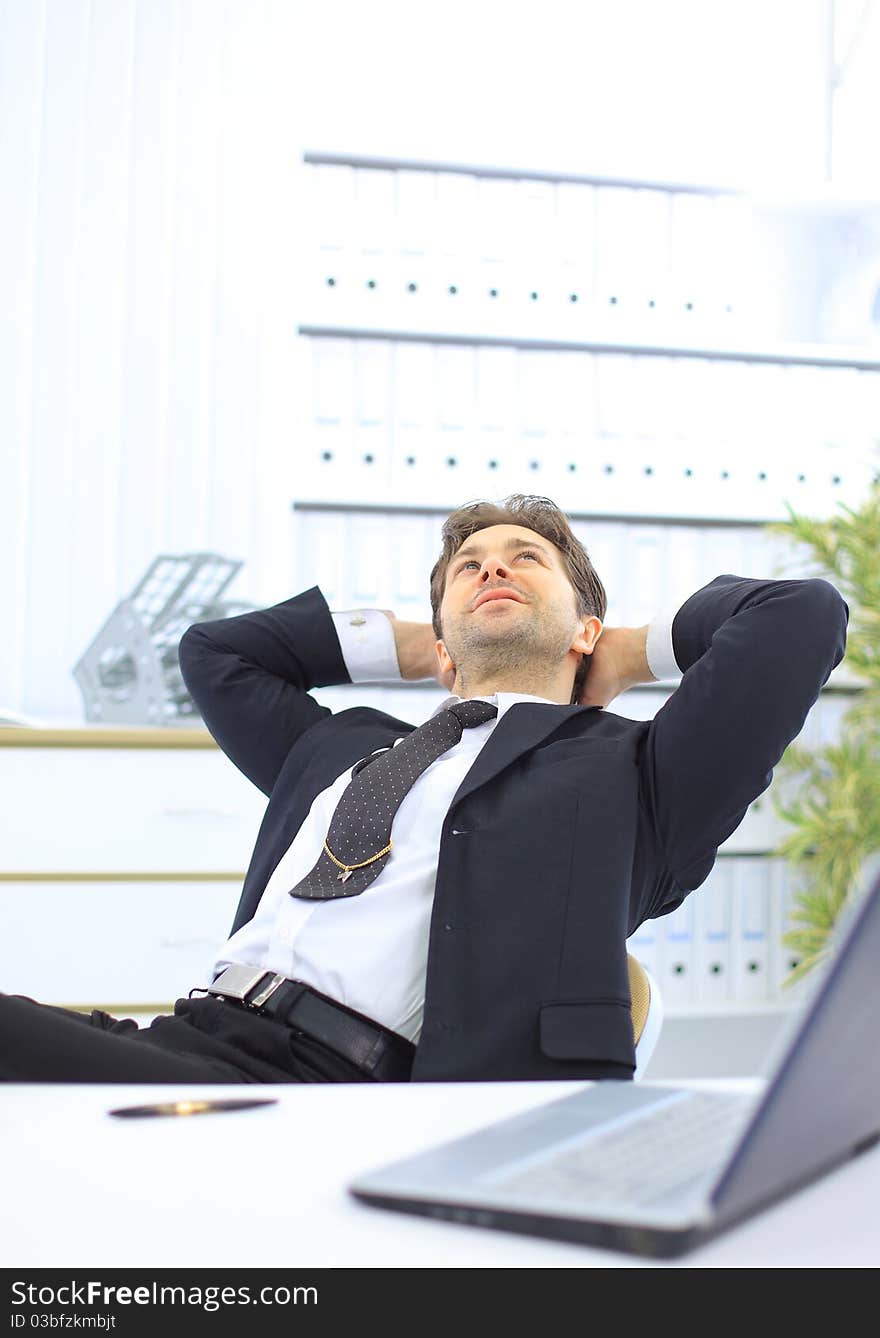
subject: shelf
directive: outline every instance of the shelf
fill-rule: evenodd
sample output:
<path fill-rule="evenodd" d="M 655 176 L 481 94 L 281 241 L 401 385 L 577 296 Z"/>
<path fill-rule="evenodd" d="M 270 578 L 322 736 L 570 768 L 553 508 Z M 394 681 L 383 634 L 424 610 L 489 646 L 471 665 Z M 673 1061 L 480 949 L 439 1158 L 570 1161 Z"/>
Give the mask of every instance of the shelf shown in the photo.
<path fill-rule="evenodd" d="M 745 186 L 725 185 L 582 173 L 569 173 L 511 166 L 478 164 L 409 158 L 399 158 L 307 150 L 303 154 L 302 162 L 308 165 L 349 167 L 368 170 L 417 171 L 522 181 L 527 180 L 564 184 L 577 184 L 612 187 L 651 189 L 672 193 L 683 193 L 703 195 L 750 195 L 750 189 Z"/>
<path fill-rule="evenodd" d="M 302 164 L 316 166 L 336 166 L 370 170 L 425 172 L 511 180 L 654 190 L 665 192 L 716 196 L 720 195 L 746 197 L 759 209 L 777 211 L 799 210 L 831 213 L 880 208 L 880 199 L 875 195 L 858 195 L 836 183 L 809 181 L 782 186 L 762 180 L 736 183 L 710 183 L 646 177 L 538 169 L 526 166 L 472 163 L 307 150 L 302 155 Z"/>
<path fill-rule="evenodd" d="M 91 725 L 68 727 L 37 726 L 33 727 L 0 727 L 0 747 L 69 748 L 147 748 L 216 749 L 217 745 L 207 729 L 194 727 L 112 726 Z"/>
<path fill-rule="evenodd" d="M 828 344 L 784 343 L 751 348 L 739 345 L 704 345 L 693 343 L 626 341 L 597 338 L 586 340 L 557 340 L 475 333 L 469 334 L 379 326 L 303 323 L 296 328 L 300 336 L 319 338 L 343 338 L 454 345 L 478 345 L 533 350 L 585 352 L 663 357 L 683 357 L 713 360 L 841 368 L 875 372 L 880 371 L 880 347 L 873 356 L 866 346 L 839 346 L 838 351 L 830 352 Z"/>

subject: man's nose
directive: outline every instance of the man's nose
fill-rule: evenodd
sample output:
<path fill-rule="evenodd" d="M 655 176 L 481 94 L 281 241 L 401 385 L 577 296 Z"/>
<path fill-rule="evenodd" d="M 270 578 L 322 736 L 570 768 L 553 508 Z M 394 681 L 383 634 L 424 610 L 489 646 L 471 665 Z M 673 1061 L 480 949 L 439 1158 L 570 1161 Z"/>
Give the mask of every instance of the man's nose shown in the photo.
<path fill-rule="evenodd" d="M 485 579 L 494 572 L 496 575 L 506 575 L 508 572 L 508 567 L 502 558 L 487 558 L 484 562 L 480 574 L 481 579 Z"/>

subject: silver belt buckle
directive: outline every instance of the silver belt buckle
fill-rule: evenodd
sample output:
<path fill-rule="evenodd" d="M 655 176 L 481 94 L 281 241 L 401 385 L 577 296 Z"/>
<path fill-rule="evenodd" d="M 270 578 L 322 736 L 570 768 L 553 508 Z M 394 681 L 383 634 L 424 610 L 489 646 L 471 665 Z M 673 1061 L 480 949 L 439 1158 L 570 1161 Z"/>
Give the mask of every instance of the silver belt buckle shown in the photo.
<path fill-rule="evenodd" d="M 246 965 L 236 964 L 225 969 L 207 989 L 209 994 L 233 998 L 252 1007 L 261 1007 L 284 982 L 285 977 L 263 969 L 259 969 Z M 271 977 L 265 987 L 250 1000 L 246 997 L 254 987 L 261 983 L 267 976 Z"/>

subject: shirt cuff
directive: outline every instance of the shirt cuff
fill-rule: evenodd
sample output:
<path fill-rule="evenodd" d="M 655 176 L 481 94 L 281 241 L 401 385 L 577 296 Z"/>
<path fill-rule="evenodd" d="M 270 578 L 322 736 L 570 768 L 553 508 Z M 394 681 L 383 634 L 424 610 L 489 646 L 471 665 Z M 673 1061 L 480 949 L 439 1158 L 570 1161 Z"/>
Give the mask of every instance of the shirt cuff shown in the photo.
<path fill-rule="evenodd" d="M 657 681 L 678 681 L 684 676 L 674 656 L 672 633 L 673 620 L 678 608 L 674 610 L 666 610 L 655 615 L 649 622 L 646 643 L 645 652 L 649 668 Z"/>
<path fill-rule="evenodd" d="M 368 608 L 331 613 L 345 663 L 352 683 L 381 680 L 402 680 L 396 649 L 396 643 L 390 619 L 380 609 Z"/>

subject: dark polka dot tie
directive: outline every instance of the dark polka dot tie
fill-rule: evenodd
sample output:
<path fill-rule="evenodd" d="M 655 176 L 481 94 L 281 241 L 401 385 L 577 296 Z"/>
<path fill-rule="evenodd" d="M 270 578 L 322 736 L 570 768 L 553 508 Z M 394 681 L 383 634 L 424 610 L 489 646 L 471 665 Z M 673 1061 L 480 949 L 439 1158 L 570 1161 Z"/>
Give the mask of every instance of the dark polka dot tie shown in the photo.
<path fill-rule="evenodd" d="M 391 829 L 395 812 L 418 777 L 440 756 L 461 740 L 463 729 L 484 723 L 497 715 L 497 706 L 476 698 L 458 703 L 437 713 L 394 746 L 374 754 L 358 763 L 333 815 L 321 855 L 311 872 L 290 891 L 289 895 L 310 900 L 355 896 L 364 891 L 383 869 L 392 852 Z"/>

